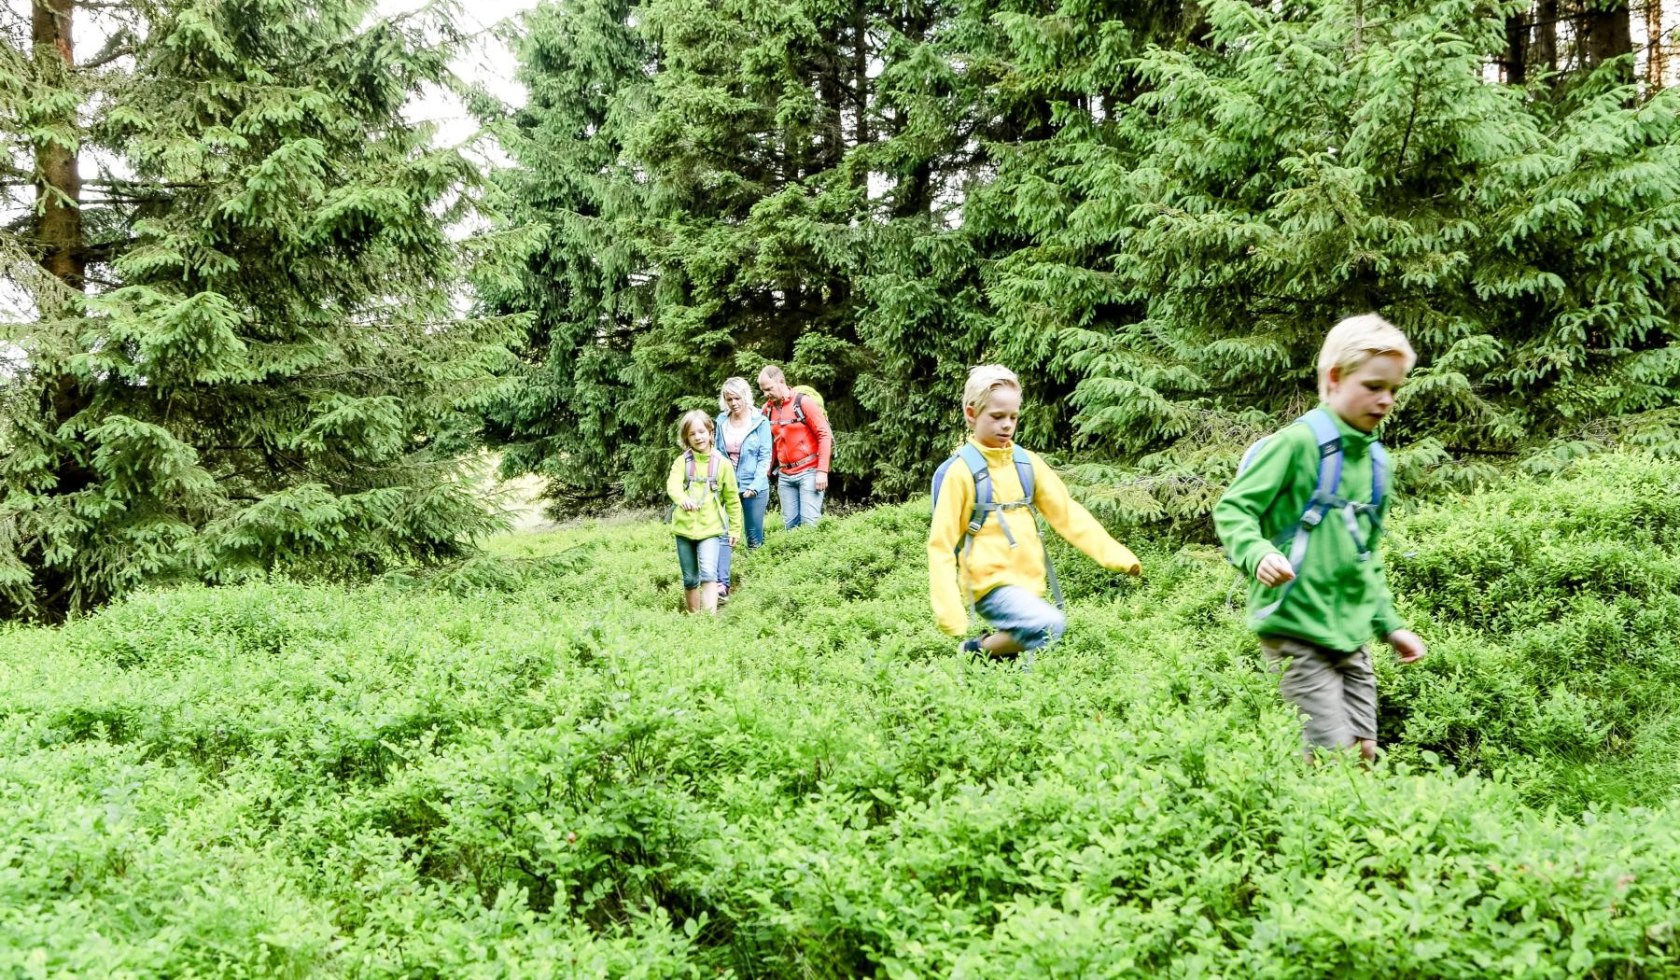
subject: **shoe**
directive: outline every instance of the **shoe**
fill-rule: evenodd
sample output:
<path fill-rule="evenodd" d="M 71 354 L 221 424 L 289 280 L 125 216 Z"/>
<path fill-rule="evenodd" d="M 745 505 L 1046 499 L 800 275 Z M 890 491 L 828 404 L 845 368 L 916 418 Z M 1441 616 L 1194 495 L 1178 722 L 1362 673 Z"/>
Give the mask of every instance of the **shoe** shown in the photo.
<path fill-rule="evenodd" d="M 717 603 L 720 607 L 728 603 L 730 595 L 730 590 L 726 587 L 718 589 L 717 599 Z"/>
<path fill-rule="evenodd" d="M 958 653 L 985 659 L 986 654 L 981 645 L 983 637 L 977 637 L 964 640 L 959 644 Z"/>

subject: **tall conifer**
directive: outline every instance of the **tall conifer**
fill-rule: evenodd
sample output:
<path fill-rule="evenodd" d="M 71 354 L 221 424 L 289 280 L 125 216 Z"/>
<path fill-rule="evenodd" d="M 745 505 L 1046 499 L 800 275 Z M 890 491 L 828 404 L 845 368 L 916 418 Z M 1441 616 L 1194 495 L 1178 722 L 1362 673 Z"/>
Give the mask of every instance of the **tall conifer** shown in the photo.
<path fill-rule="evenodd" d="M 13 35 L 0 53 L 0 111 L 11 160 L 31 159 L 33 210 L 0 239 L 15 280 L 28 289 L 36 316 L 4 327 L 16 363 L 2 383 L 0 478 L 0 616 L 53 616 L 97 604 L 151 577 L 227 577 L 282 561 L 343 572 L 371 569 L 398 558 L 451 556 L 489 519 L 427 444 L 437 419 L 475 396 L 502 357 L 496 323 L 462 321 L 455 312 L 455 249 L 444 228 L 467 213 L 476 173 L 458 152 L 428 148 L 428 132 L 403 120 L 403 104 L 423 85 L 445 82 L 453 30 L 437 11 L 379 20 L 368 3 L 339 0 L 167 0 L 97 5 L 110 44 L 80 59 L 74 0 L 38 0 L 32 37 Z"/>

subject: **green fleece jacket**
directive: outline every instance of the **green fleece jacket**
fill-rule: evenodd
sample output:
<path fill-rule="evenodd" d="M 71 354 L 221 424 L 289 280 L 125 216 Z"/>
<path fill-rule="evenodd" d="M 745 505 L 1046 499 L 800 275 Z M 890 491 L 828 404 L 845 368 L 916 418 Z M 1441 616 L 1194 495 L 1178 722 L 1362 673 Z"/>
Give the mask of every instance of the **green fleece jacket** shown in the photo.
<path fill-rule="evenodd" d="M 1291 636 L 1337 651 L 1350 651 L 1403 627 L 1392 601 L 1377 548 L 1376 531 L 1367 513 L 1357 519 L 1361 532 L 1370 538 L 1371 556 L 1361 563 L 1358 546 L 1340 513 L 1330 513 L 1309 535 L 1306 556 L 1281 607 L 1253 626 L 1257 634 Z M 1250 615 L 1276 601 L 1284 587 L 1266 588 L 1254 575 L 1267 554 L 1278 553 L 1287 557 L 1295 529 L 1317 485 L 1319 450 L 1309 426 L 1296 422 L 1265 440 L 1247 469 L 1236 478 L 1214 509 L 1215 528 L 1231 559 L 1249 579 L 1248 604 Z M 1341 436 L 1344 459 L 1339 494 L 1347 499 L 1370 503 L 1372 489 L 1371 436 L 1351 427 L 1331 412 Z"/>
<path fill-rule="evenodd" d="M 725 534 L 725 521 L 730 532 L 739 535 L 744 524 L 743 511 L 735 471 L 728 458 L 714 449 L 713 456 L 717 460 L 716 475 L 717 492 L 712 492 L 707 482 L 708 462 L 704 459 L 695 459 L 695 475 L 692 481 L 687 480 L 687 453 L 679 455 L 673 464 L 667 482 L 668 496 L 675 506 L 672 512 L 671 524 L 674 535 L 692 540 L 701 540 Z M 686 499 L 698 505 L 696 510 L 684 510 L 681 505 Z"/>

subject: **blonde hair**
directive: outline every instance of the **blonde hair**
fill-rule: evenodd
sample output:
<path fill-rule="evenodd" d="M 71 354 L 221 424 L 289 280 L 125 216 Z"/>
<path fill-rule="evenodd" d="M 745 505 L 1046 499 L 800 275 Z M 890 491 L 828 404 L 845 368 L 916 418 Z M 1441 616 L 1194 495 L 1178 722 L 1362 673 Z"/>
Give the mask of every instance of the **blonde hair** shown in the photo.
<path fill-rule="evenodd" d="M 963 393 L 963 405 L 965 409 L 972 409 L 975 416 L 983 412 L 994 391 L 1000 388 L 1012 388 L 1020 392 L 1021 384 L 1016 374 L 1007 368 L 996 364 L 986 364 L 973 367 L 970 371 Z"/>
<path fill-rule="evenodd" d="M 751 389 L 746 379 L 737 376 L 728 378 L 723 384 L 720 391 L 719 402 L 720 409 L 727 413 L 729 408 L 724 396 L 731 392 L 737 394 L 750 407 L 754 404 Z"/>
<path fill-rule="evenodd" d="M 1321 398 L 1329 398 L 1329 375 L 1334 368 L 1342 376 L 1361 367 L 1374 356 L 1381 354 L 1398 354 L 1403 358 L 1405 371 L 1409 372 L 1416 363 L 1417 355 L 1407 339 L 1394 325 L 1379 315 L 1372 313 L 1342 319 L 1326 335 L 1317 363 L 1319 394 Z"/>
<path fill-rule="evenodd" d="M 709 434 L 715 433 L 715 424 L 710 414 L 703 410 L 695 409 L 686 412 L 680 417 L 678 435 L 679 446 L 684 450 L 690 450 L 689 435 L 693 428 L 698 425 L 703 425 Z"/>

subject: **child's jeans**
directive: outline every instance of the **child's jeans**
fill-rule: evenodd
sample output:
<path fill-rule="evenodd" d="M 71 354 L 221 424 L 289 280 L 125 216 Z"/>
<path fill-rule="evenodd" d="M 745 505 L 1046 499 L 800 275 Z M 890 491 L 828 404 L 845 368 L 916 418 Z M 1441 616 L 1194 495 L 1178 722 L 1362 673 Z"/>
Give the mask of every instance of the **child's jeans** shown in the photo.
<path fill-rule="evenodd" d="M 1303 738 L 1308 747 L 1347 747 L 1359 739 L 1376 740 L 1377 695 L 1375 679 L 1368 647 L 1349 652 L 1331 650 L 1303 640 L 1285 635 L 1263 635 L 1258 638 L 1270 665 L 1281 674 L 1281 694 L 1296 707 L 1304 720 Z"/>
<path fill-rule="evenodd" d="M 975 601 L 976 612 L 996 630 L 1007 633 L 1026 651 L 1035 651 L 1063 636 L 1066 626 L 1065 615 L 1051 603 L 1025 587 L 1005 585 L 993 589 Z"/>
<path fill-rule="evenodd" d="M 685 590 L 697 589 L 702 583 L 719 581 L 719 559 L 723 537 L 717 536 L 696 540 L 676 536 L 675 541 Z"/>
<path fill-rule="evenodd" d="M 749 550 L 759 548 L 764 542 L 764 522 L 768 501 L 768 489 L 750 497 L 743 495 L 741 499 L 744 518 L 744 537 L 746 546 Z M 726 538 L 721 545 L 718 574 L 718 580 L 725 588 L 729 588 L 732 582 L 731 570 L 733 549 Z"/>
<path fill-rule="evenodd" d="M 815 483 L 818 471 L 813 468 L 793 476 L 782 475 L 778 477 L 777 487 L 785 528 L 790 530 L 798 527 L 817 523 L 822 515 L 824 492 L 816 490 Z"/>

